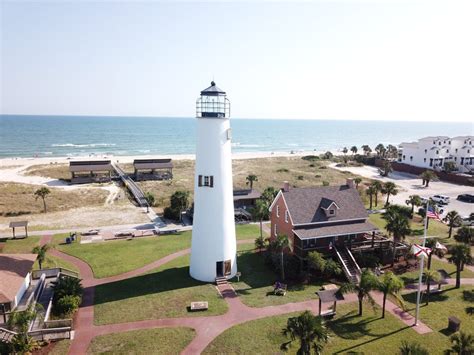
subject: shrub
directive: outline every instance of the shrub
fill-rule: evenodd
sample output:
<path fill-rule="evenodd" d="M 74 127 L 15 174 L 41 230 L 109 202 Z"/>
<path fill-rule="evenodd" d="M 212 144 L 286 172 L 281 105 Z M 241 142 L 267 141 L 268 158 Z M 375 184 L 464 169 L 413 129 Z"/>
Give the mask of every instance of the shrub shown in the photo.
<path fill-rule="evenodd" d="M 300 175 L 296 177 L 298 178 L 296 179 L 300 180 L 304 180 L 304 176 L 302 175 Z"/>
<path fill-rule="evenodd" d="M 328 181 L 323 181 L 322 184 L 324 186 L 329 186 L 330 185 Z"/>
<path fill-rule="evenodd" d="M 79 307 L 81 303 L 81 296 L 68 295 L 59 299 L 56 305 L 55 312 L 60 315 L 65 316 L 71 316 Z"/>
<path fill-rule="evenodd" d="M 315 167 L 315 164 L 309 164 L 309 167 Z"/>
<path fill-rule="evenodd" d="M 170 206 L 164 209 L 164 217 L 170 219 L 179 221 L 181 218 L 181 213 L 187 209 L 189 205 L 189 191 L 176 191 L 170 198 Z"/>
<path fill-rule="evenodd" d="M 321 169 L 323 170 L 328 168 L 327 167 L 326 165 L 325 165 L 322 166 L 318 168 Z"/>
<path fill-rule="evenodd" d="M 279 173 L 289 172 L 290 171 L 286 168 L 280 168 L 275 171 Z"/>
<path fill-rule="evenodd" d="M 325 160 L 329 160 L 333 158 L 335 156 L 329 151 L 327 151 L 327 152 L 321 155 L 320 158 Z"/>
<path fill-rule="evenodd" d="M 303 156 L 302 159 L 308 161 L 313 161 L 320 160 L 320 157 L 315 155 L 306 155 L 308 156 Z"/>
<path fill-rule="evenodd" d="M 316 174 L 315 177 L 316 178 L 321 178 L 321 175 L 320 174 Z"/>

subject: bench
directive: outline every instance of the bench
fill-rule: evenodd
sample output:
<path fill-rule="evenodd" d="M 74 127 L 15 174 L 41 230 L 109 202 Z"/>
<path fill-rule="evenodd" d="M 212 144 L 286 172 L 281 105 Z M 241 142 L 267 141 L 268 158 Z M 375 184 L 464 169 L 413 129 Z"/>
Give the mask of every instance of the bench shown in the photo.
<path fill-rule="evenodd" d="M 274 289 L 274 295 L 283 296 L 285 296 L 287 291 L 287 284 L 282 284 L 281 282 L 278 287 L 277 285 Z"/>
<path fill-rule="evenodd" d="M 200 301 L 198 302 L 191 302 L 190 311 L 201 311 L 208 310 L 208 302 L 206 301 Z"/>
<path fill-rule="evenodd" d="M 449 318 L 448 316 L 448 329 L 453 332 L 455 332 L 459 331 L 461 323 L 461 320 L 454 316 L 450 316 Z"/>

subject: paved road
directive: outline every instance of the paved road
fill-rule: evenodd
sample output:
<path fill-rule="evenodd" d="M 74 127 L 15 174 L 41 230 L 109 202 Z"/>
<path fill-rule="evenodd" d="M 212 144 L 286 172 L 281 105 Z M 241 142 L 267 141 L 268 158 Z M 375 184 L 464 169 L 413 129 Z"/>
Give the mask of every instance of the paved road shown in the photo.
<path fill-rule="evenodd" d="M 376 167 L 370 166 L 337 168 L 334 163 L 330 166 L 339 170 L 348 171 L 361 176 L 382 181 L 383 182 L 392 181 L 402 189 L 397 195 L 390 198 L 390 202 L 404 205 L 409 196 L 415 194 L 425 197 L 429 197 L 438 194 L 449 196 L 451 201 L 448 205 L 444 207 L 445 213 L 452 210 L 456 210 L 462 217 L 467 216 L 474 211 L 474 204 L 463 202 L 456 200 L 457 195 L 465 193 L 474 194 L 474 187 L 449 183 L 442 181 L 432 181 L 427 188 L 421 185 L 422 181 L 418 176 L 410 174 L 397 172 L 391 173 L 389 177 L 381 177 Z"/>

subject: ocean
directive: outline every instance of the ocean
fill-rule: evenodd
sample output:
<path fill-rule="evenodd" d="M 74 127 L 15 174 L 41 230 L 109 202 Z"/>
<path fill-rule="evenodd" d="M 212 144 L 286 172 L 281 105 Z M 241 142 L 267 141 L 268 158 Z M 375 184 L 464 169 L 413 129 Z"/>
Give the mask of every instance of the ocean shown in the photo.
<path fill-rule="evenodd" d="M 50 157 L 100 155 L 110 154 L 119 156 L 128 155 L 139 155 L 194 154 L 196 118 L 137 117 L 52 116 L 0 115 L 0 157 Z M 425 136 L 436 135 L 456 136 L 473 134 L 473 124 L 468 122 L 461 123 L 452 122 L 374 121 L 275 119 L 244 119 L 232 118 L 233 152 L 266 152 L 333 151 L 367 144 L 372 147 L 379 143 L 396 145 L 405 141 L 412 141 Z"/>

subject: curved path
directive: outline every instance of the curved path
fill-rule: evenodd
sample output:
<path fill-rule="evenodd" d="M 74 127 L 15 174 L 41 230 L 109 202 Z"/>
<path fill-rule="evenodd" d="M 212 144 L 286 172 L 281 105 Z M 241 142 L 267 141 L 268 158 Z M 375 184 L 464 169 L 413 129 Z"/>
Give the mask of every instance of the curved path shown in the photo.
<path fill-rule="evenodd" d="M 95 286 L 134 277 L 159 267 L 179 257 L 189 253 L 190 249 L 182 250 L 168 255 L 156 261 L 134 270 L 125 273 L 104 278 L 96 279 L 89 265 L 80 259 L 51 248 L 50 253 L 75 265 L 79 270 L 83 283 L 84 289 L 83 302 L 74 320 L 75 336 L 68 354 L 82 354 L 86 353 L 90 343 L 95 336 L 127 331 L 160 327 L 178 327 L 182 326 L 194 328 L 197 334 L 184 350 L 182 354 L 197 354 L 202 352 L 216 337 L 229 328 L 245 322 L 261 318 L 306 310 L 318 310 L 318 300 L 313 300 L 259 308 L 250 307 L 242 303 L 230 284 L 218 286 L 219 291 L 229 306 L 228 312 L 220 316 L 172 318 L 156 319 L 96 326 L 94 322 L 94 296 Z M 397 317 L 406 324 L 412 326 L 414 321 L 413 316 L 401 310 L 394 304 L 387 300 L 385 309 Z M 421 334 L 433 331 L 420 321 L 413 329 Z M 341 303 L 356 302 L 357 298 L 355 294 L 348 294 Z M 380 305 L 382 304 L 382 295 L 375 291 L 373 295 L 376 302 Z M 49 243 L 53 237 L 45 235 L 41 240 L 41 244 Z M 463 284 L 474 284 L 474 279 L 462 279 Z M 238 244 L 252 243 L 254 239 L 248 240 L 238 240 Z M 450 279 L 448 284 L 453 284 L 455 280 Z M 406 287 L 413 291 L 412 287 Z"/>

